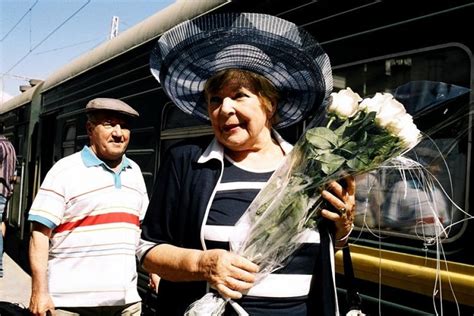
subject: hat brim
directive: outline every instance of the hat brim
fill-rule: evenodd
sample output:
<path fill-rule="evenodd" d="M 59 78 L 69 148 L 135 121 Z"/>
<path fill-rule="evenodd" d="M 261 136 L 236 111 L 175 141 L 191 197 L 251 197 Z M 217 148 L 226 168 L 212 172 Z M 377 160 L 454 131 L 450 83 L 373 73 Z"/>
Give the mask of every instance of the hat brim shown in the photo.
<path fill-rule="evenodd" d="M 94 108 L 92 109 L 86 109 L 86 113 L 100 112 L 113 113 L 120 115 L 126 118 L 135 118 L 139 117 L 138 111 L 137 114 L 119 110 L 107 109 Z"/>
<path fill-rule="evenodd" d="M 277 108 L 279 119 L 274 128 L 283 128 L 297 123 L 322 106 L 332 90 L 332 76 L 329 58 L 310 34 L 298 28 L 292 23 L 276 17 L 262 14 L 244 13 L 239 14 L 229 13 L 211 16 L 206 16 L 190 21 L 184 22 L 165 33 L 160 39 L 151 54 L 150 63 L 152 72 L 161 84 L 165 92 L 181 110 L 205 121 L 209 121 L 207 106 L 203 93 L 205 82 L 213 75 L 219 71 L 227 69 L 244 69 L 260 74 L 269 79 L 281 94 Z"/>
<path fill-rule="evenodd" d="M 126 103 L 118 99 L 108 98 L 96 98 L 89 101 L 86 106 L 86 112 L 101 111 L 106 111 L 118 113 L 125 116 L 132 117 L 138 117 L 139 113 L 134 109 Z"/>

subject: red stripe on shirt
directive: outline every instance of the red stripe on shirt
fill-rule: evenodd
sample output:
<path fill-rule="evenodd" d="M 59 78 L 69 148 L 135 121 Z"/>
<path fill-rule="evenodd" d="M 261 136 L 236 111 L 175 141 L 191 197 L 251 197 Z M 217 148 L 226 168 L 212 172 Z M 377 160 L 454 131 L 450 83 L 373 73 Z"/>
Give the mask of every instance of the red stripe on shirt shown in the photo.
<path fill-rule="evenodd" d="M 59 233 L 65 231 L 72 230 L 79 227 L 98 225 L 102 224 L 119 223 L 129 223 L 134 225 L 139 226 L 139 217 L 133 214 L 121 212 L 114 212 L 116 213 L 98 214 L 100 215 L 88 216 L 76 221 L 64 223 L 56 227 L 54 231 L 55 233 Z"/>

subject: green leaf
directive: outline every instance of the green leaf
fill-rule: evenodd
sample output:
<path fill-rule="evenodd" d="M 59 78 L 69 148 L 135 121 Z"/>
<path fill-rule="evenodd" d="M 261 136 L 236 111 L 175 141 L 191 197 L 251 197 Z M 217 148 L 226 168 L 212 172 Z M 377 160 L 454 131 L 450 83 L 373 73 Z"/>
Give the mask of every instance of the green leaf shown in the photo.
<path fill-rule="evenodd" d="M 320 156 L 326 154 L 331 153 L 332 150 L 330 149 L 320 149 L 312 147 L 312 153 L 311 158 L 314 159 L 318 160 Z"/>
<path fill-rule="evenodd" d="M 353 120 L 350 125 L 345 130 L 343 136 L 346 137 L 353 138 L 351 139 L 359 138 L 358 135 L 360 133 L 364 133 L 376 127 L 374 123 L 375 117 L 376 112 L 371 112 L 364 115 L 360 115 L 357 119 Z"/>
<path fill-rule="evenodd" d="M 371 164 L 371 160 L 367 154 L 368 153 L 361 152 L 353 158 L 347 161 L 347 165 L 353 170 L 357 170 L 358 171 L 366 169 Z"/>
<path fill-rule="evenodd" d="M 357 154 L 359 149 L 361 148 L 361 144 L 357 142 L 353 141 L 349 141 L 341 146 L 337 152 L 337 153 L 347 159 L 351 159 L 353 156 Z"/>
<path fill-rule="evenodd" d="M 349 120 L 345 120 L 338 128 L 334 130 L 335 134 L 339 136 L 342 136 L 343 135 L 345 130 L 349 124 L 350 121 Z"/>
<path fill-rule="evenodd" d="M 327 128 L 323 127 L 317 127 L 311 129 L 306 132 L 305 136 L 307 141 L 312 145 L 317 148 L 322 149 L 327 149 L 334 148 L 337 144 L 338 138 L 336 134 L 331 130 Z"/>
<path fill-rule="evenodd" d="M 336 171 L 343 165 L 346 160 L 344 157 L 335 154 L 327 153 L 319 157 L 319 161 L 321 162 L 321 168 L 324 173 L 328 175 L 331 174 Z"/>

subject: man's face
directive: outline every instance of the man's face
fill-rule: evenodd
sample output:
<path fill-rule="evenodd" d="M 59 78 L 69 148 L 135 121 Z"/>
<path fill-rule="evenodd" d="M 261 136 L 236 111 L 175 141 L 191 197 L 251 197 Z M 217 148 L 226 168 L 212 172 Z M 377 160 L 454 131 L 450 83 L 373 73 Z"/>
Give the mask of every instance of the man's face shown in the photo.
<path fill-rule="evenodd" d="M 102 160 L 107 163 L 111 162 L 116 163 L 120 163 L 128 145 L 130 137 L 130 133 L 128 121 L 126 118 L 118 113 L 110 111 L 98 111 L 87 121 L 87 130 L 90 141 L 91 150 Z"/>

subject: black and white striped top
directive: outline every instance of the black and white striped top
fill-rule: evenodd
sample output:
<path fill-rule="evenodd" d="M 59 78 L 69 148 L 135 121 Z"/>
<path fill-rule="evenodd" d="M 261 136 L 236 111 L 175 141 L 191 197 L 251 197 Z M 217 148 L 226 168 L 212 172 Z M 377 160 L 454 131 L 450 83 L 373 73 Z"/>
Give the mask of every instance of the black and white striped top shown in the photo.
<path fill-rule="evenodd" d="M 315 230 L 307 232 L 303 245 L 286 261 L 286 265 L 281 269 L 274 272 L 253 287 L 242 299 L 236 301 L 251 315 L 306 315 L 306 301 L 310 286 L 315 259 L 319 252 L 319 233 Z M 229 249 L 229 237 L 233 227 L 261 189 L 267 182 L 274 170 L 250 170 L 239 165 L 226 156 L 222 178 L 216 189 L 216 193 L 212 203 L 204 230 L 204 238 L 207 249 Z M 228 307 L 225 315 L 233 314 L 232 309 Z"/>

